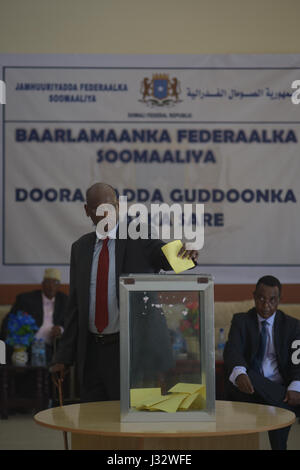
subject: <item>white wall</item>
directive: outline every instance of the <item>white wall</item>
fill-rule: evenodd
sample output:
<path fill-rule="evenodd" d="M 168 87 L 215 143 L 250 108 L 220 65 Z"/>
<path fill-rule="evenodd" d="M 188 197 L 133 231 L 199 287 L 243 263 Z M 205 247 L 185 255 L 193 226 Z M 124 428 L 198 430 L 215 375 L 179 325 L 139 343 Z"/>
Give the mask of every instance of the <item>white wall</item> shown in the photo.
<path fill-rule="evenodd" d="M 300 53 L 299 33 L 300 5 L 299 0 L 131 0 L 0 0 L 0 53 L 64 53 L 169 54 L 254 53 Z"/>

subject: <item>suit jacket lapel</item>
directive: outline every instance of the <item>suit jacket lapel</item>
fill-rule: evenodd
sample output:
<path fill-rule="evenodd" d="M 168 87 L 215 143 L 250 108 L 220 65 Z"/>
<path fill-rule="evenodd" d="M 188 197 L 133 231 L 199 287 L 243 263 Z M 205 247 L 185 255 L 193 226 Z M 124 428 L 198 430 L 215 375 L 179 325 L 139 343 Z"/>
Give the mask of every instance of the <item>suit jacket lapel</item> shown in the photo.
<path fill-rule="evenodd" d="M 53 316 L 53 323 L 56 325 L 61 323 L 62 319 L 62 312 L 63 314 L 62 308 L 62 304 L 63 300 L 62 297 L 61 292 L 57 292 L 56 296 L 55 297 L 54 309 Z"/>
<path fill-rule="evenodd" d="M 273 330 L 274 334 L 274 344 L 275 352 L 278 364 L 279 366 L 280 360 L 280 354 L 282 342 L 284 338 L 283 337 L 280 333 L 281 329 L 280 327 L 282 322 L 282 318 L 281 311 L 277 310 L 274 321 L 274 326 Z"/>
<path fill-rule="evenodd" d="M 119 303 L 119 278 L 121 274 L 122 276 L 123 270 L 123 265 L 126 248 L 127 243 L 127 239 L 119 239 L 119 231 L 117 231 L 117 234 L 115 248 L 115 265 L 116 287 L 116 293 L 118 301 Z"/>
<path fill-rule="evenodd" d="M 86 239 L 84 244 L 82 248 L 81 259 L 80 273 L 82 282 L 82 292 L 86 293 L 84 297 L 86 305 L 85 306 L 85 311 L 89 312 L 90 292 L 90 284 L 91 270 L 93 258 L 94 249 L 96 238 L 96 233 L 92 231 Z M 87 318 L 88 320 L 88 315 Z"/>
<path fill-rule="evenodd" d="M 252 361 L 257 352 L 259 344 L 259 327 L 258 322 L 257 313 L 255 308 L 254 308 L 250 310 L 250 313 L 249 324 L 251 343 L 251 361 Z"/>
<path fill-rule="evenodd" d="M 56 325 L 57 323 L 58 314 L 59 310 L 59 297 L 58 292 L 55 297 L 54 305 L 53 318 L 53 324 Z"/>
<path fill-rule="evenodd" d="M 36 319 L 36 323 L 39 327 L 42 325 L 43 321 L 43 304 L 42 295 L 42 291 L 38 291 L 36 301 L 36 316 L 35 321 Z"/>

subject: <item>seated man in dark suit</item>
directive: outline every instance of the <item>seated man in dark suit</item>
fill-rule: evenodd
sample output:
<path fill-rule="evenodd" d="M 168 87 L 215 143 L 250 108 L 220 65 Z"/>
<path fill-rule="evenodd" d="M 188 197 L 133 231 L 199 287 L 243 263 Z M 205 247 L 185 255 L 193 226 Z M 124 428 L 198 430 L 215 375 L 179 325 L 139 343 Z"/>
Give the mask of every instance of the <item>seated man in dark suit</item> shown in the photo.
<path fill-rule="evenodd" d="M 42 280 L 41 289 L 17 295 L 16 301 L 10 311 L 3 321 L 1 335 L 4 340 L 7 336 L 7 327 L 8 317 L 10 313 L 15 313 L 19 311 L 26 312 L 34 318 L 39 329 L 34 337 L 44 339 L 46 346 L 47 361 L 50 362 L 53 351 L 54 340 L 60 337 L 63 331 L 64 319 L 64 312 L 66 308 L 68 296 L 58 290 L 60 285 L 61 275 L 59 269 L 49 268 L 45 270 L 43 281 Z"/>
<path fill-rule="evenodd" d="M 233 401 L 240 401 L 266 404 L 288 409 L 299 415 L 300 411 L 300 365 L 293 363 L 293 342 L 300 339 L 300 322 L 296 319 L 285 314 L 277 309 L 281 293 L 281 285 L 278 279 L 272 276 L 263 276 L 257 283 L 254 295 L 255 307 L 246 313 L 237 313 L 233 317 L 227 343 L 224 352 L 224 363 L 229 377 L 226 386 L 226 398 Z M 286 450 L 289 427 L 274 431 L 269 431 L 270 443 L 273 450 Z"/>

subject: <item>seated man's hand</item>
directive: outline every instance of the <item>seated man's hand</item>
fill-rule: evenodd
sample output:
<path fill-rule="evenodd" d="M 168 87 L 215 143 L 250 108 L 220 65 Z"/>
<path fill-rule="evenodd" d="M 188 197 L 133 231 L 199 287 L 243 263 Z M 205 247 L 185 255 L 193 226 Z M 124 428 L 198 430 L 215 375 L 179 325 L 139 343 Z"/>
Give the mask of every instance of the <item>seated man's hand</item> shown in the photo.
<path fill-rule="evenodd" d="M 236 378 L 235 382 L 238 388 L 241 392 L 249 394 L 253 394 L 254 393 L 254 389 L 252 385 L 251 381 L 248 375 L 246 374 L 241 374 Z"/>
<path fill-rule="evenodd" d="M 285 402 L 289 405 L 292 406 L 300 406 L 300 392 L 295 391 L 291 390 L 287 390 L 287 392 L 284 401 Z"/>

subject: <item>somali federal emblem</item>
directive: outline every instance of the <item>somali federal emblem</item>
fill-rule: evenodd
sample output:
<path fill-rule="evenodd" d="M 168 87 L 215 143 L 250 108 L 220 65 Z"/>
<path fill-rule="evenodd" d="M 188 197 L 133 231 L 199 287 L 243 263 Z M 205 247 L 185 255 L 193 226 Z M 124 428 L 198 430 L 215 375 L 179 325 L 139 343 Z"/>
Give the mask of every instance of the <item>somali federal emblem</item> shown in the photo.
<path fill-rule="evenodd" d="M 179 97 L 181 92 L 179 80 L 175 77 L 169 78 L 169 75 L 165 74 L 154 74 L 151 79 L 145 77 L 141 83 L 141 87 L 140 91 L 142 95 L 142 99 L 140 101 L 152 107 L 159 106 L 173 106 L 180 102 Z"/>

